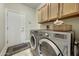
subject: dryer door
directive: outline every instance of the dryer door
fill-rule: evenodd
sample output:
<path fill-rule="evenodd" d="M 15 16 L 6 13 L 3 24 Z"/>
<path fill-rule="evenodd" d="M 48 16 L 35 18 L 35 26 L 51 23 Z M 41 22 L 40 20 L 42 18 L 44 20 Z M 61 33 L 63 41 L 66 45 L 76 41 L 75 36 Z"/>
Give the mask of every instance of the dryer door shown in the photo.
<path fill-rule="evenodd" d="M 36 47 L 36 39 L 34 35 L 32 33 L 30 41 L 31 47 L 33 49 L 37 48 Z"/>
<path fill-rule="evenodd" d="M 52 41 L 48 39 L 41 39 L 39 42 L 40 45 L 39 48 L 40 55 L 45 56 L 58 56 L 63 55 L 60 50 L 53 41 Z"/>

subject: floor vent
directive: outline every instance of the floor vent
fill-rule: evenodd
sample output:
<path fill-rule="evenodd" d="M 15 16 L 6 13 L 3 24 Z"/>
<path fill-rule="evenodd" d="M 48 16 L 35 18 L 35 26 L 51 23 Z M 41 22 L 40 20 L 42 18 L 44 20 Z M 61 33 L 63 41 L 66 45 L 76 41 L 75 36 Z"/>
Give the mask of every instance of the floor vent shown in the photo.
<path fill-rule="evenodd" d="M 12 46 L 8 48 L 6 53 L 5 56 L 10 56 L 17 53 L 29 48 L 30 48 L 30 43 L 24 43 L 20 44 L 17 45 L 13 46 Z"/>

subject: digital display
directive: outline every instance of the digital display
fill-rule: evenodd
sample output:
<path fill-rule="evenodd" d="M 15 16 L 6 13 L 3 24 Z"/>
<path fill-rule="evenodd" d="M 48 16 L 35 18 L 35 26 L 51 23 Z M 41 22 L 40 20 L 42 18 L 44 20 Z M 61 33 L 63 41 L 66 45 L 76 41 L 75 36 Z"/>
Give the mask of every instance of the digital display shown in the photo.
<path fill-rule="evenodd" d="M 66 39 L 68 37 L 64 34 L 54 34 L 54 37 L 62 39 Z"/>

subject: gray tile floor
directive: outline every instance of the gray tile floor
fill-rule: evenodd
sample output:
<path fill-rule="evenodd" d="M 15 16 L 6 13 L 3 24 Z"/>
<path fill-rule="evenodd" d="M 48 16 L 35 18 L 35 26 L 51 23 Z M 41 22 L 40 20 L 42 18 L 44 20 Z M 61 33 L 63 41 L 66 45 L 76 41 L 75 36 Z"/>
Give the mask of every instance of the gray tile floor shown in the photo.
<path fill-rule="evenodd" d="M 30 49 L 31 48 L 27 49 L 18 53 L 17 53 L 11 56 L 33 56 L 30 50 Z"/>

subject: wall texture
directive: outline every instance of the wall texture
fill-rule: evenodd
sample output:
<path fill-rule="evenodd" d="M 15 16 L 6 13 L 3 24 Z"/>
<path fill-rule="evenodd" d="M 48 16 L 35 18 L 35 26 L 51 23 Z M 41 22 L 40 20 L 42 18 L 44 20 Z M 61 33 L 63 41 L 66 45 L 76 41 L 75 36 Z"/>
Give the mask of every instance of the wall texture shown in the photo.
<path fill-rule="evenodd" d="M 73 29 L 75 32 L 75 37 L 78 42 L 79 40 L 79 17 L 73 17 L 75 18 L 63 19 L 63 20 L 65 24 L 71 24 L 73 28 Z M 49 25 L 51 30 L 52 28 L 53 30 L 53 22 L 49 22 L 51 23 L 46 23 L 41 25 L 40 27 L 43 29 L 46 29 L 46 25 Z"/>

